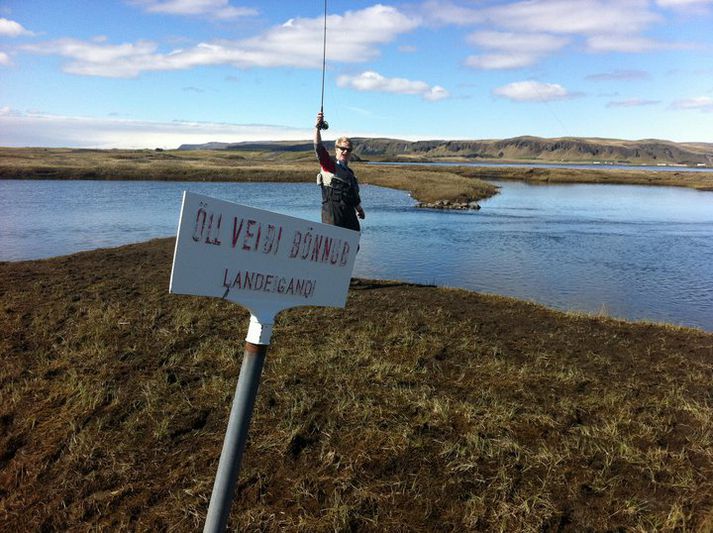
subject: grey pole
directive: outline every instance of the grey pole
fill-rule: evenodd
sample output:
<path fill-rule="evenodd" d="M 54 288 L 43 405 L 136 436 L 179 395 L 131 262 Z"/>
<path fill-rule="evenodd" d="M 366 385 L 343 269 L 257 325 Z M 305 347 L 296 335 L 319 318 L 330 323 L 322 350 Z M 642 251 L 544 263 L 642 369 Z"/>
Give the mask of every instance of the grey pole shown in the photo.
<path fill-rule="evenodd" d="M 235 484 L 239 474 L 242 456 L 246 443 L 249 426 L 259 385 L 268 345 L 259 345 L 246 342 L 243 361 L 230 414 L 228 426 L 223 446 L 204 528 L 204 533 L 223 533 L 226 528 L 234 496 Z"/>

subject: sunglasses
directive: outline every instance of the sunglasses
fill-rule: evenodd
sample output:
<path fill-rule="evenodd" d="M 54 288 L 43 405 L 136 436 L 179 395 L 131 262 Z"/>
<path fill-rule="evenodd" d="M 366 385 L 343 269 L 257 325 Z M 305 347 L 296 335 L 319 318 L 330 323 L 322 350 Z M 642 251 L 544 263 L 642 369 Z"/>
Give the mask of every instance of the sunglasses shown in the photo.
<path fill-rule="evenodd" d="M 352 148 L 350 147 L 338 146 L 337 144 L 336 148 L 340 149 L 341 151 L 346 152 L 348 153 L 352 151 Z"/>

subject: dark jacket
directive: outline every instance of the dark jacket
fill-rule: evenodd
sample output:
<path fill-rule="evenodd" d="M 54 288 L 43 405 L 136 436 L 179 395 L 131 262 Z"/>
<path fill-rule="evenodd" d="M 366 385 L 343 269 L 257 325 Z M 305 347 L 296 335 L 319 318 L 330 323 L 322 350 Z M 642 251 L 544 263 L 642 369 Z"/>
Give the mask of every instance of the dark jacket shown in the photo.
<path fill-rule="evenodd" d="M 315 150 L 320 163 L 321 170 L 317 177 L 317 183 L 321 186 L 322 198 L 322 223 L 334 225 L 357 231 L 361 231 L 355 208 L 361 203 L 357 178 L 349 167 L 338 163 L 331 157 L 324 146 L 320 143 L 315 146 Z"/>

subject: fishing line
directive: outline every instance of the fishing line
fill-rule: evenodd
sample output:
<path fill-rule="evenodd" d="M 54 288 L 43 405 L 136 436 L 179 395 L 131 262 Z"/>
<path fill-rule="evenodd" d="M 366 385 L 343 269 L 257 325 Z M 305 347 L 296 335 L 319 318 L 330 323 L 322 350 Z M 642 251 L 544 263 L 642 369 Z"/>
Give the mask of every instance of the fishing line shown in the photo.
<path fill-rule="evenodd" d="M 537 82 L 533 85 L 534 89 L 541 101 L 543 101 L 548 110 L 556 121 L 560 124 L 562 130 L 566 136 L 571 137 L 570 133 L 569 133 L 568 129 L 560 119 L 558 115 L 557 115 L 549 104 L 547 97 L 540 92 L 536 84 Z"/>
<path fill-rule="evenodd" d="M 325 83 L 326 61 L 326 50 L 327 28 L 327 0 L 324 0 L 324 13 L 323 36 L 323 61 L 322 68 L 321 91 L 321 96 L 320 113 L 324 114 L 323 113 Z M 319 129 L 327 130 L 329 126 L 327 122 L 323 120 L 319 125 Z"/>

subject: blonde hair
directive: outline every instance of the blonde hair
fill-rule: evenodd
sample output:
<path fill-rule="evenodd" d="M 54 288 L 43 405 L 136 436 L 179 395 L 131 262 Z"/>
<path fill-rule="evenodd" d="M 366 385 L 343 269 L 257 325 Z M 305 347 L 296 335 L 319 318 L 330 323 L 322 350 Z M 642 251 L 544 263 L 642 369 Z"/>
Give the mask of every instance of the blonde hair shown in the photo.
<path fill-rule="evenodd" d="M 340 144 L 347 143 L 350 145 L 348 146 L 353 146 L 353 144 L 350 138 L 345 136 L 342 136 L 337 139 L 335 143 L 338 145 Z"/>

